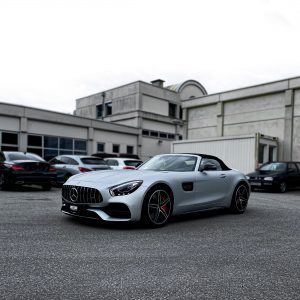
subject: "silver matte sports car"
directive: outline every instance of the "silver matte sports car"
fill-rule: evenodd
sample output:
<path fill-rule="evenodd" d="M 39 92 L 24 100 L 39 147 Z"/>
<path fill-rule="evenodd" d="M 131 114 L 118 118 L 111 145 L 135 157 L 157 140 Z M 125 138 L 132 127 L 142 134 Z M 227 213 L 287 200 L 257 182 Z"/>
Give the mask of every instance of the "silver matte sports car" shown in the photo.
<path fill-rule="evenodd" d="M 202 154 L 165 154 L 155 156 L 136 170 L 129 171 L 115 170 L 83 173 L 73 176 L 62 186 L 62 212 L 72 216 L 96 219 L 107 221 L 140 221 L 152 227 L 158 227 L 167 223 L 171 216 L 204 210 L 219 208 L 228 208 L 234 213 L 245 213 L 251 189 L 245 175 L 226 166 L 223 161 L 216 157 Z"/>

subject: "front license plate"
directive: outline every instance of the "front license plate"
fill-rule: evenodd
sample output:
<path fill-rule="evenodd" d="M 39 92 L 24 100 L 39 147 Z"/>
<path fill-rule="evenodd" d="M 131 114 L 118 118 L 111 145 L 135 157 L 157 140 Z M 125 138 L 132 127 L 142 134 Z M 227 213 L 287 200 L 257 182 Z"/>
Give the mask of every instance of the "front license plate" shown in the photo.
<path fill-rule="evenodd" d="M 77 212 L 78 208 L 77 206 L 71 205 L 70 208 L 71 211 Z"/>
<path fill-rule="evenodd" d="M 261 186 L 261 183 L 259 182 L 251 182 L 250 184 L 253 186 Z"/>

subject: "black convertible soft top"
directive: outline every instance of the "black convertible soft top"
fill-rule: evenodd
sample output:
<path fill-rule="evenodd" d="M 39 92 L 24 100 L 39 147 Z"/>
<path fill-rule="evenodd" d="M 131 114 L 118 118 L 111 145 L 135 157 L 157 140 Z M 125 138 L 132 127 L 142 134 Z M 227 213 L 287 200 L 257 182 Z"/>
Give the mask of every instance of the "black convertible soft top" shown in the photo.
<path fill-rule="evenodd" d="M 210 155 L 206 154 L 192 153 L 181 153 L 184 154 L 188 154 L 203 157 L 201 158 L 213 159 L 217 160 L 220 164 L 223 170 L 231 170 L 221 159 L 215 156 Z"/>

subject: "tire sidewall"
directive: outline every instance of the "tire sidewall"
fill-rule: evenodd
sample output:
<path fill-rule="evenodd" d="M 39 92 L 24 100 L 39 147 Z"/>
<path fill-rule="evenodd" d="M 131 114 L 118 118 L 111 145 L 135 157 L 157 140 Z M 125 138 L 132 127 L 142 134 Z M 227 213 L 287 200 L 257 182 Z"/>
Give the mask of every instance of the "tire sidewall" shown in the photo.
<path fill-rule="evenodd" d="M 231 202 L 231 204 L 230 208 L 231 212 L 235 213 L 236 214 L 242 214 L 246 211 L 248 204 L 250 194 L 249 189 L 245 184 L 241 183 L 239 183 L 235 188 L 233 194 Z M 237 207 L 236 200 L 236 194 L 238 190 L 241 186 L 245 187 L 247 191 L 247 201 L 246 205 L 243 210 L 241 210 Z"/>
<path fill-rule="evenodd" d="M 159 185 L 152 187 L 146 194 L 144 198 L 141 215 L 141 222 L 148 227 L 155 228 L 163 227 L 163 226 L 167 224 L 170 219 L 171 216 L 173 211 L 173 196 L 171 192 L 163 186 Z M 161 223 L 162 224 L 153 223 L 149 215 L 148 209 L 148 205 L 152 195 L 158 190 L 165 191 L 163 192 L 167 193 L 171 201 L 171 206 L 169 215 L 165 222 Z"/>

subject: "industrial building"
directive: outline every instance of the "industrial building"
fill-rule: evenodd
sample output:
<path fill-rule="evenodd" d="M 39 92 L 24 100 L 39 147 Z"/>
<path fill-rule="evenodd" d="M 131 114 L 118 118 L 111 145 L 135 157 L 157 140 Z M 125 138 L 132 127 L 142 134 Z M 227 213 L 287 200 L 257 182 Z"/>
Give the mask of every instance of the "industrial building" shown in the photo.
<path fill-rule="evenodd" d="M 0 146 L 3 151 L 7 149 L 36 152 L 47 159 L 58 154 L 91 154 L 96 152 L 137 154 L 144 160 L 158 153 L 168 153 L 172 142 L 180 140 L 192 140 L 212 138 L 222 138 L 259 133 L 263 135 L 273 137 L 278 145 L 276 152 L 277 159 L 292 160 L 300 160 L 300 77 L 296 77 L 239 89 L 208 95 L 204 87 L 198 82 L 194 80 L 188 80 L 180 84 L 164 87 L 164 80 L 158 79 L 149 83 L 138 81 L 81 98 L 76 100 L 76 108 L 73 115 L 5 103 L 0 103 Z M 268 149 L 262 144 L 260 151 L 266 152 L 271 146 L 265 145 Z"/>

